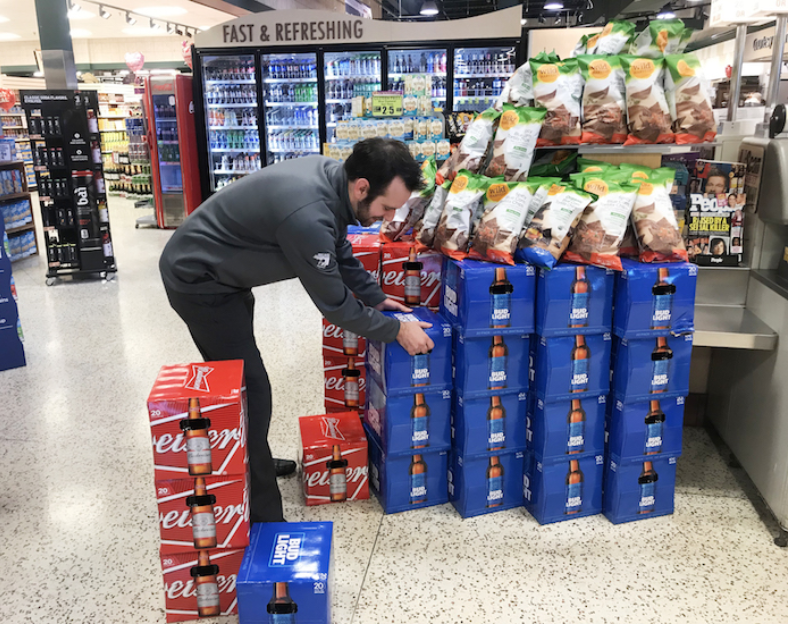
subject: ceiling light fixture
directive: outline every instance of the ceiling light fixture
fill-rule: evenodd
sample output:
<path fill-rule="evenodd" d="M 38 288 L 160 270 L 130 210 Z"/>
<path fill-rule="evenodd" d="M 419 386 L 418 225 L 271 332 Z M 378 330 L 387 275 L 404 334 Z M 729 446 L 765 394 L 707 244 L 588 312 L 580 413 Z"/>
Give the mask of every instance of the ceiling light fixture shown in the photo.
<path fill-rule="evenodd" d="M 560 25 L 562 21 L 562 19 L 560 15 L 557 17 L 556 18 L 554 22 L 554 25 Z"/>
<path fill-rule="evenodd" d="M 521 26 L 525 26 L 527 23 L 527 19 L 525 18 L 521 18 Z"/>
<path fill-rule="evenodd" d="M 656 18 L 662 20 L 668 19 L 672 19 L 676 17 L 675 13 L 673 12 L 669 3 L 664 5 L 660 12 L 657 14 Z"/>
<path fill-rule="evenodd" d="M 167 32 L 167 33 L 172 35 L 173 34 L 175 33 L 175 28 L 174 24 L 168 22 L 166 26 Z"/>
<path fill-rule="evenodd" d="M 69 11 L 76 13 L 76 12 L 80 11 L 82 7 L 77 3 L 72 0 L 69 0 L 68 7 Z"/>
<path fill-rule="evenodd" d="M 544 10 L 556 11 L 564 9 L 564 4 L 561 2 L 556 0 L 552 0 L 547 2 L 544 6 Z"/>
<path fill-rule="evenodd" d="M 105 8 L 104 6 L 100 5 L 99 6 L 99 14 L 101 18 L 106 19 L 110 19 L 111 15 L 110 11 Z"/>
<path fill-rule="evenodd" d="M 435 0 L 425 0 L 420 10 L 420 14 L 426 16 L 431 16 L 438 15 L 439 11 Z"/>
<path fill-rule="evenodd" d="M 126 23 L 130 25 L 134 25 L 137 21 L 137 19 L 128 12 L 126 14 Z"/>
<path fill-rule="evenodd" d="M 538 23 L 541 24 L 545 24 L 546 22 L 545 16 L 541 15 L 538 18 Z"/>
<path fill-rule="evenodd" d="M 178 36 L 182 36 L 184 35 L 184 31 L 180 28 L 182 27 L 176 25 L 175 30 L 175 34 Z"/>
<path fill-rule="evenodd" d="M 151 17 L 150 22 L 150 28 L 153 30 L 159 30 L 160 28 L 160 24 L 156 23 Z"/>
<path fill-rule="evenodd" d="M 187 28 L 186 27 L 185 32 L 186 37 L 191 38 L 193 37 L 193 33 Z"/>

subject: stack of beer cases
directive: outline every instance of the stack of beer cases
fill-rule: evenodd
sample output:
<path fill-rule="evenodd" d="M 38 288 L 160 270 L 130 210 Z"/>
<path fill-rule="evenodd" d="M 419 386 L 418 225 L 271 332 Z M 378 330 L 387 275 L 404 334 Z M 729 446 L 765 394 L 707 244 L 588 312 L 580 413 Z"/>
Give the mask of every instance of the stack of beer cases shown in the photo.
<path fill-rule="evenodd" d="M 327 413 L 345 412 L 351 410 L 358 412 L 364 409 L 366 392 L 367 372 L 364 362 L 366 353 L 366 339 L 351 332 L 346 331 L 323 318 L 323 344 L 325 407 Z M 349 233 L 347 237 L 352 246 L 354 254 L 377 283 L 380 269 L 380 246 L 378 234 L 358 228 L 361 233 Z"/>
<path fill-rule="evenodd" d="M 0 371 L 25 366 L 25 359 L 21 336 L 21 325 L 18 317 L 16 289 L 12 275 L 9 253 L 8 239 L 5 233 L 3 219 L 0 217 Z"/>
<path fill-rule="evenodd" d="M 155 487 L 158 505 L 161 542 L 160 554 L 165 586 L 167 623 L 209 616 L 236 613 L 236 578 L 249 538 L 249 498 L 246 412 L 246 396 L 242 360 L 168 366 L 161 369 L 147 401 L 152 435 Z"/>
<path fill-rule="evenodd" d="M 331 624 L 331 604 L 335 580 L 332 563 L 333 527 L 332 522 L 305 522 L 301 523 L 256 523 L 252 528 L 251 539 L 238 574 L 237 584 L 239 624 Z M 359 422 L 357 414 L 354 419 Z"/>
<path fill-rule="evenodd" d="M 381 272 L 380 281 L 383 292 L 390 298 L 412 307 L 424 306 L 435 312 L 439 310 L 441 291 L 441 284 L 443 257 L 440 253 L 433 250 L 417 250 L 413 242 L 407 239 L 395 242 L 386 242 L 381 248 Z"/>
<path fill-rule="evenodd" d="M 308 506 L 369 498 L 368 475 L 368 445 L 363 426 L 357 412 L 340 413 L 314 416 L 306 416 L 299 418 L 299 426 L 301 442 L 301 457 L 302 479 L 305 501 Z"/>
<path fill-rule="evenodd" d="M 425 330 L 435 345 L 430 353 L 410 356 L 398 342 L 386 343 L 368 340 L 367 363 L 369 374 L 368 399 L 364 419 L 369 442 L 370 482 L 386 513 L 391 513 L 448 502 L 447 479 L 447 456 L 450 445 L 451 375 L 451 326 L 437 314 L 425 308 L 415 308 L 412 313 L 385 312 L 401 322 L 427 321 L 433 326 Z"/>
<path fill-rule="evenodd" d="M 452 415 L 452 451 L 449 475 L 449 494 L 451 502 L 464 518 L 523 505 L 522 477 L 525 446 L 525 421 L 528 396 L 528 359 L 530 336 L 534 329 L 535 269 L 529 265 L 505 266 L 468 260 L 448 260 L 445 266 L 441 312 L 454 328 L 453 353 L 454 397 Z"/>
<path fill-rule="evenodd" d="M 601 268 L 565 263 L 550 271 L 540 270 L 537 278 L 536 333 L 531 347 L 530 368 L 532 395 L 527 427 L 528 451 L 523 482 L 526 508 L 541 525 L 596 514 L 602 512 L 602 490 L 604 455 L 604 419 L 610 380 L 611 328 L 614 279 L 612 272 Z"/>
<path fill-rule="evenodd" d="M 613 328 L 614 336 L 612 371 L 613 386 L 607 424 L 608 440 L 605 480 L 604 513 L 614 524 L 673 513 L 677 456 L 681 454 L 684 403 L 689 390 L 689 376 L 694 326 L 694 307 L 697 265 L 684 263 L 646 264 L 623 260 L 624 270 L 617 275 Z"/>

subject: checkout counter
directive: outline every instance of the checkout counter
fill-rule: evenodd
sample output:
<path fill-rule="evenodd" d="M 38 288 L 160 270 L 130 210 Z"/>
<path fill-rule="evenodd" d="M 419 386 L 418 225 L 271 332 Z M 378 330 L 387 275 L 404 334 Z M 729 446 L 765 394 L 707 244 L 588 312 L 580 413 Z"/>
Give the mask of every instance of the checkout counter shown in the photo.
<path fill-rule="evenodd" d="M 788 546 L 788 389 L 788 233 L 788 136 L 774 139 L 749 137 L 743 140 L 740 148 L 756 156 L 755 170 L 760 166 L 761 174 L 747 194 L 756 193 L 755 211 L 748 210 L 745 219 L 745 250 L 743 266 L 734 268 L 711 267 L 699 269 L 696 303 L 696 332 L 694 344 L 698 352 L 697 365 L 706 368 L 707 417 L 748 475 L 780 525 L 782 533 L 774 542 L 780 546 Z"/>

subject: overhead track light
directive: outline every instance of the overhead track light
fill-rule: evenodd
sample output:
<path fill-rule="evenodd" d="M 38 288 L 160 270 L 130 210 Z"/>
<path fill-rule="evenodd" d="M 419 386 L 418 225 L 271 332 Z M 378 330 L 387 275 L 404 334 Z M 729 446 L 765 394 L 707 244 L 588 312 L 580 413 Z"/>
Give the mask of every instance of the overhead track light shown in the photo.
<path fill-rule="evenodd" d="M 562 10 L 564 7 L 563 3 L 557 0 L 549 0 L 544 6 L 545 10 L 555 11 Z"/>
<path fill-rule="evenodd" d="M 421 7 L 420 14 L 426 16 L 431 16 L 438 15 L 439 11 L 435 0 L 425 0 Z"/>
<path fill-rule="evenodd" d="M 176 25 L 175 30 L 175 34 L 178 36 L 183 36 L 184 34 L 183 29 L 182 31 L 181 27 Z"/>
<path fill-rule="evenodd" d="M 104 6 L 100 5 L 99 6 L 99 14 L 101 18 L 106 19 L 110 19 L 111 15 L 110 11 L 105 8 Z"/>
<path fill-rule="evenodd" d="M 670 3 L 664 5 L 660 12 L 656 15 L 657 19 L 663 20 L 668 19 L 672 19 L 676 17 L 675 13 L 671 9 Z"/>
<path fill-rule="evenodd" d="M 173 34 L 175 33 L 175 25 L 171 23 L 168 22 L 166 28 L 167 29 L 167 33 L 172 35 Z"/>
<path fill-rule="evenodd" d="M 538 23 L 541 24 L 545 24 L 546 22 L 545 16 L 541 15 L 538 18 Z"/>
<path fill-rule="evenodd" d="M 152 17 L 150 20 L 150 28 L 153 30 L 159 30 L 161 25 L 155 22 L 154 21 Z"/>
<path fill-rule="evenodd" d="M 126 23 L 130 25 L 132 25 L 136 24 L 137 20 L 131 13 L 127 12 L 126 15 Z"/>
<path fill-rule="evenodd" d="M 72 0 L 69 0 L 68 6 L 69 10 L 73 12 L 77 12 L 81 10 L 82 6 Z"/>

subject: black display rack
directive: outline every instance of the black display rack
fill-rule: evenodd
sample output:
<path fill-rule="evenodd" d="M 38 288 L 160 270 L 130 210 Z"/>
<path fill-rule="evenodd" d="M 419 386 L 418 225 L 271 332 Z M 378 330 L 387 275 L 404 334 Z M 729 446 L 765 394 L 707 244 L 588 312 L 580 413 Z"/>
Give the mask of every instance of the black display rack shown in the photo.
<path fill-rule="evenodd" d="M 64 91 L 21 91 L 21 101 L 27 120 L 37 182 L 48 263 L 47 285 L 51 285 L 64 276 L 78 277 L 93 276 L 109 279 L 117 270 L 113 250 L 107 203 L 106 184 L 103 171 L 98 123 L 98 98 L 96 92 Z"/>

